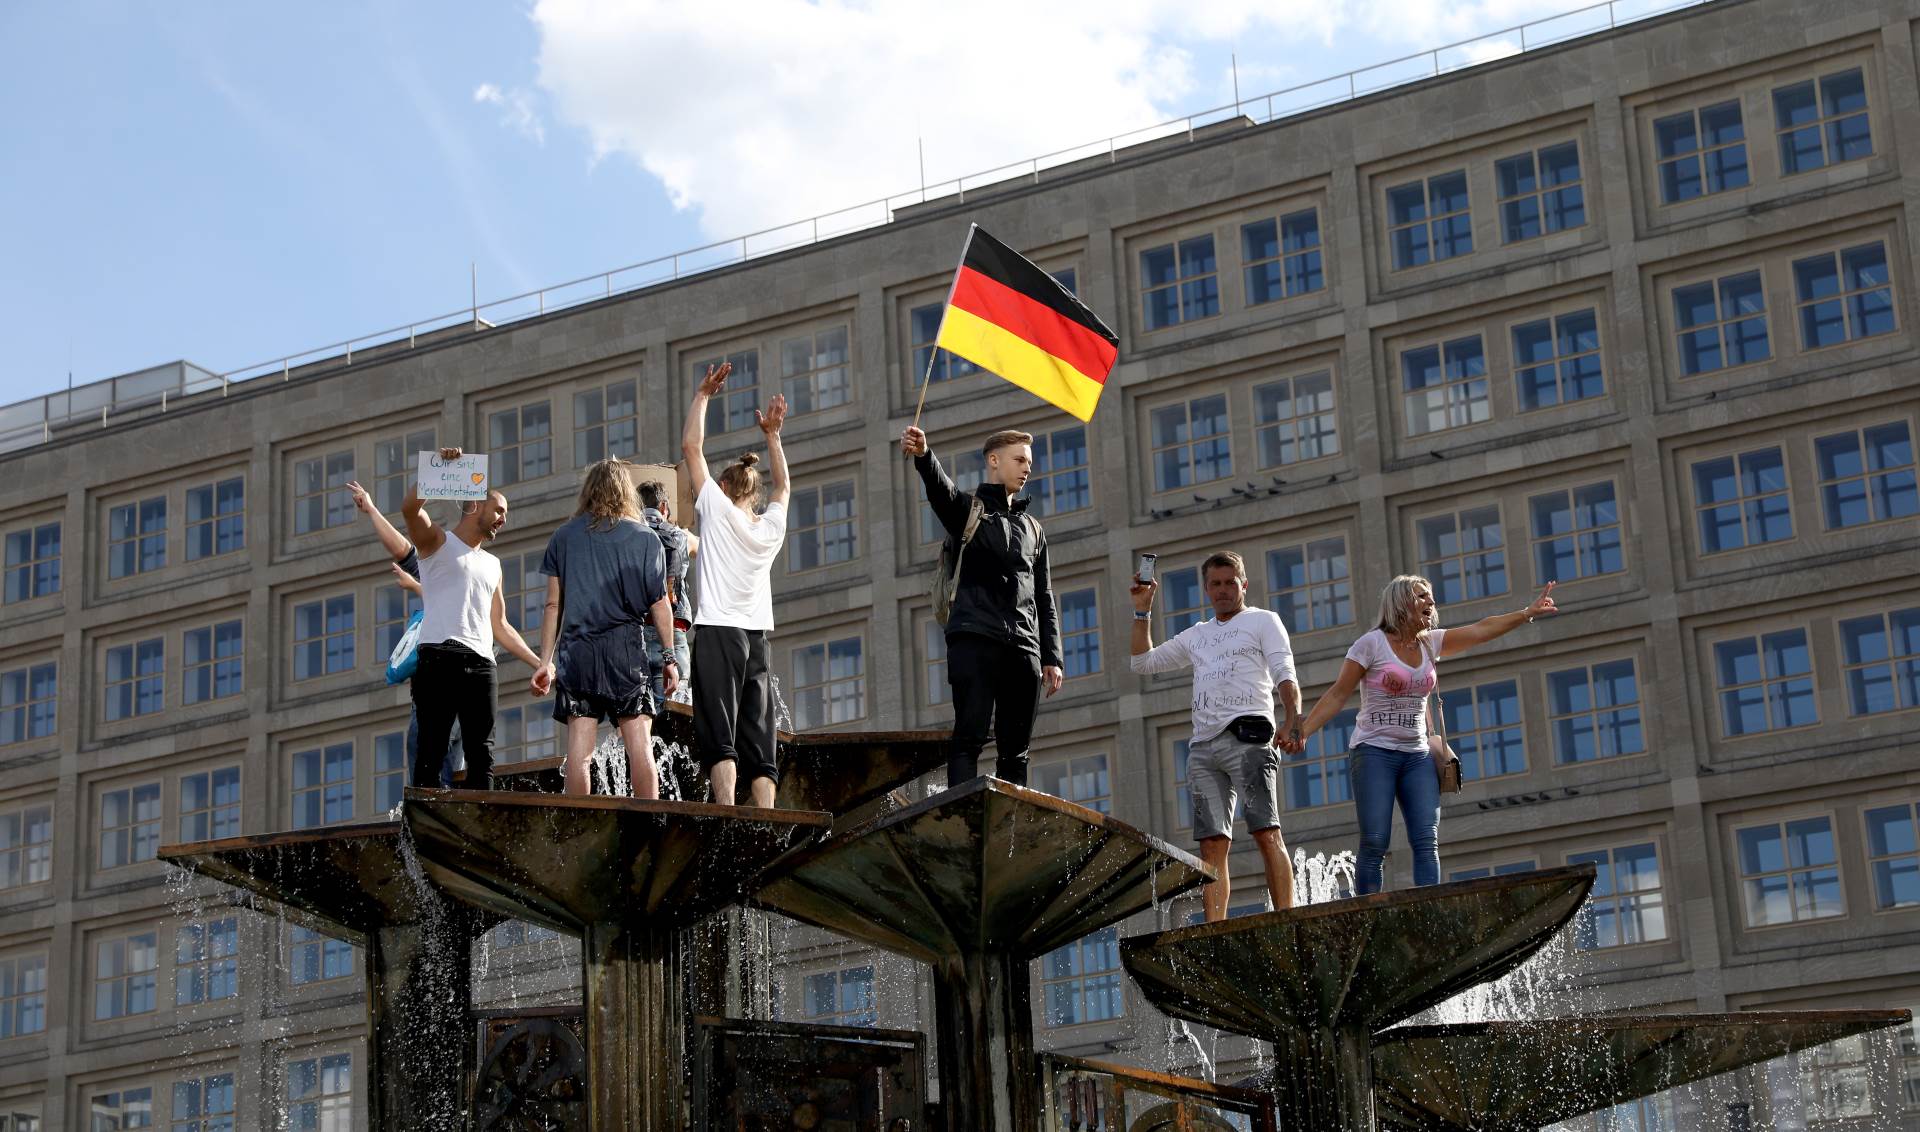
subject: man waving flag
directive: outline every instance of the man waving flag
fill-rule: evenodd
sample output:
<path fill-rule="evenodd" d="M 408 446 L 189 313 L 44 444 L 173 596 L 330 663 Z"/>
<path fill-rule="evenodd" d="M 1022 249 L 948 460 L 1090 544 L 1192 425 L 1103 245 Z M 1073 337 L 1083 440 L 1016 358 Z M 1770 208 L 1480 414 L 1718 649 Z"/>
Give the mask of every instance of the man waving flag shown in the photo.
<path fill-rule="evenodd" d="M 971 227 L 935 344 L 992 372 L 1085 421 L 1091 418 L 1107 376 L 1117 360 L 1117 336 L 1088 308 L 1046 272 L 975 225 Z"/>

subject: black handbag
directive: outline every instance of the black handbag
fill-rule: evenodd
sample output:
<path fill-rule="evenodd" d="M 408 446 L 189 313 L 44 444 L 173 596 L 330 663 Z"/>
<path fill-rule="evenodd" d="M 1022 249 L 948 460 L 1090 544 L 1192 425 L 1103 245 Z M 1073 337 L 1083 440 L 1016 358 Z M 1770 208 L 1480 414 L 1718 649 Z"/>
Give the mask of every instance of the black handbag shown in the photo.
<path fill-rule="evenodd" d="M 1238 741 L 1252 745 L 1269 745 L 1275 735 L 1275 726 L 1272 720 L 1262 715 L 1244 715 L 1233 719 L 1226 728 Z"/>

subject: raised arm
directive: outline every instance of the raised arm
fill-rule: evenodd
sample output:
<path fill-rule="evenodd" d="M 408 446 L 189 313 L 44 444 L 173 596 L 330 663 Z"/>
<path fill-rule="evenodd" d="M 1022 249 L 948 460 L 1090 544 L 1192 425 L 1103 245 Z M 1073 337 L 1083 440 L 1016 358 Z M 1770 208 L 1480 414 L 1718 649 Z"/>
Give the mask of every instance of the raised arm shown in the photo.
<path fill-rule="evenodd" d="M 1515 612 L 1491 616 L 1469 625 L 1447 630 L 1443 634 L 1440 652 L 1441 656 L 1452 656 L 1502 636 L 1540 616 L 1556 614 L 1559 610 L 1551 594 L 1556 584 L 1550 581 L 1532 603 L 1523 609 Z"/>
<path fill-rule="evenodd" d="M 719 394 L 732 370 L 732 362 L 722 362 L 717 366 L 709 365 L 692 398 L 683 428 L 681 451 L 687 467 L 693 498 L 697 500 L 710 476 L 704 455 L 704 422 L 707 406 L 711 398 Z"/>
<path fill-rule="evenodd" d="M 771 483 L 769 491 L 769 504 L 784 504 L 788 501 L 790 490 L 788 467 L 780 432 L 789 407 L 784 395 L 775 395 L 765 413 L 755 409 L 756 422 L 765 435 L 768 447 L 771 472 Z"/>
<path fill-rule="evenodd" d="M 444 532 L 436 526 L 425 512 L 416 481 L 410 485 L 406 496 L 402 503 L 401 512 L 413 544 L 422 558 L 426 558 L 439 549 L 444 542 Z M 440 451 L 440 457 L 444 460 L 456 460 L 463 454 L 459 447 L 443 447 Z"/>
<path fill-rule="evenodd" d="M 347 486 L 357 509 L 367 516 L 383 548 L 397 564 L 415 548 L 388 520 L 374 503 L 366 489 L 356 481 L 349 481 Z"/>
<path fill-rule="evenodd" d="M 1366 670 L 1357 662 L 1349 659 L 1344 661 L 1340 674 L 1336 681 L 1320 699 L 1298 729 L 1296 744 L 1302 743 L 1335 715 L 1343 709 L 1365 675 Z"/>
<path fill-rule="evenodd" d="M 1143 675 L 1175 670 L 1192 664 L 1191 654 L 1178 634 L 1158 647 L 1154 646 L 1151 637 L 1151 619 L 1135 616 L 1132 624 L 1130 669 L 1135 673 Z M 1136 576 L 1128 589 L 1135 613 L 1150 613 L 1158 588 L 1158 582 L 1141 583 Z"/>
<path fill-rule="evenodd" d="M 914 459 L 915 467 L 922 480 L 929 504 L 937 518 L 950 536 L 957 538 L 964 529 L 971 504 L 956 488 L 929 447 L 925 433 L 917 427 L 910 426 L 902 434 L 903 453 Z"/>
<path fill-rule="evenodd" d="M 503 593 L 496 587 L 493 597 L 491 615 L 494 636 L 511 654 L 537 670 L 541 667 L 541 660 L 526 643 L 522 636 L 506 617 Z"/>

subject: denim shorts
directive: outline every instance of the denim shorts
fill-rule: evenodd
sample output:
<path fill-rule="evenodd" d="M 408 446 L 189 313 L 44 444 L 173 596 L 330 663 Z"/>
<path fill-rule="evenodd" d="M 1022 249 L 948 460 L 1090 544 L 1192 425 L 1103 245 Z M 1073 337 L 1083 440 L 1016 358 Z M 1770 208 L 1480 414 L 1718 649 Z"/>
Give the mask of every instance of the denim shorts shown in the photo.
<path fill-rule="evenodd" d="M 1225 730 L 1214 737 L 1190 743 L 1187 776 L 1193 807 L 1193 830 L 1195 838 L 1230 837 L 1237 793 L 1244 793 L 1246 822 L 1252 832 L 1278 827 L 1278 773 L 1281 754 L 1270 745 L 1244 743 Z"/>

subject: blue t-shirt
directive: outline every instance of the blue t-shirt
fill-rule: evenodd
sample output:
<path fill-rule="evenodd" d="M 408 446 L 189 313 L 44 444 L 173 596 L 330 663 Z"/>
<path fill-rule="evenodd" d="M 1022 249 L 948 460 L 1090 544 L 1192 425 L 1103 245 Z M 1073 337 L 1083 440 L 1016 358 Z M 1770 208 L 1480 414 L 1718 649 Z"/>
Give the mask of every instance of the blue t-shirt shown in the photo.
<path fill-rule="evenodd" d="M 596 529 L 591 515 L 578 515 L 561 526 L 550 539 L 541 567 L 542 573 L 561 582 L 562 613 L 555 658 L 558 679 L 571 691 L 623 698 L 648 677 L 641 629 L 653 604 L 666 596 L 666 558 L 660 538 L 640 520 L 624 519 Z"/>

